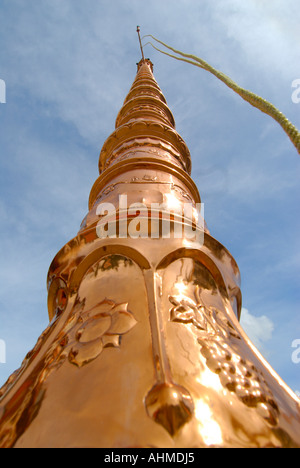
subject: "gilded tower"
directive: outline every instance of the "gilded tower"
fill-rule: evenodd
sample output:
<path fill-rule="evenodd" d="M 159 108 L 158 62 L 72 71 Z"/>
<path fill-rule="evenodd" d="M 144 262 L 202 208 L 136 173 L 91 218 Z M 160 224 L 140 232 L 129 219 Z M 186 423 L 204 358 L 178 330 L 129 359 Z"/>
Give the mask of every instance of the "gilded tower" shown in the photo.
<path fill-rule="evenodd" d="M 276 374 L 254 347 L 239 324 L 241 308 L 240 276 L 238 267 L 233 257 L 208 231 L 199 210 L 200 198 L 197 188 L 190 176 L 191 160 L 187 146 L 175 129 L 174 118 L 154 77 L 152 62 L 143 58 L 138 65 L 137 75 L 117 117 L 115 130 L 104 143 L 99 160 L 99 176 L 90 192 L 89 211 L 76 237 L 65 245 L 52 262 L 48 276 L 48 304 L 50 323 L 22 364 L 0 391 L 0 447 L 156 447 L 160 448 L 209 447 L 300 447 L 300 413 L 299 400 Z"/>

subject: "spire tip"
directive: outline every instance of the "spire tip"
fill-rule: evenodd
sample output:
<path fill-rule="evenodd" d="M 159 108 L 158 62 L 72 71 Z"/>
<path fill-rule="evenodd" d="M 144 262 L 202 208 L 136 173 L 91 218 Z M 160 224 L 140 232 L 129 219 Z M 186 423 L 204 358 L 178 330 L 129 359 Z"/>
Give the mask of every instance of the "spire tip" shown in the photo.
<path fill-rule="evenodd" d="M 144 55 L 142 44 L 140 34 L 140 26 L 137 26 L 137 32 L 139 40 L 140 47 L 142 55 L 142 59 L 145 60 Z"/>

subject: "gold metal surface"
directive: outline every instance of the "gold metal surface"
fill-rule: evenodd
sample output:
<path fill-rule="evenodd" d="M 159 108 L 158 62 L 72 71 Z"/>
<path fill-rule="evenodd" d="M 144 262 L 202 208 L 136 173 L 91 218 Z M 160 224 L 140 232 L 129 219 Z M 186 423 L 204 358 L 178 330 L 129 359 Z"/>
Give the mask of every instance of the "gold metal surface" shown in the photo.
<path fill-rule="evenodd" d="M 191 238 L 183 228 L 181 237 L 174 235 L 184 223 L 180 216 L 173 216 L 170 225 L 170 237 L 163 237 L 165 216 L 174 206 L 181 207 L 188 202 L 194 209 L 200 201 L 198 190 L 190 177 L 191 161 L 187 146 L 175 129 L 174 119 L 154 78 L 152 62 L 144 58 L 138 65 L 137 75 L 116 121 L 116 129 L 104 144 L 99 161 L 100 176 L 91 190 L 88 213 L 77 236 L 62 248 L 53 261 L 48 274 L 48 304 L 50 323 L 20 367 L 0 390 L 0 447 L 122 447 L 194 448 L 207 447 L 300 447 L 300 411 L 298 399 L 262 357 L 250 341 L 239 324 L 241 308 L 240 275 L 235 261 L 228 251 L 212 237 L 204 224 L 199 238 Z M 98 208 L 105 203 L 116 207 L 116 231 L 114 236 L 103 238 L 98 235 L 105 223 Z M 140 210 L 138 215 L 125 210 L 120 201 L 125 195 L 128 205 L 135 203 Z M 154 203 L 163 204 L 165 212 L 150 210 Z M 196 226 L 194 211 L 186 225 Z M 139 236 L 129 236 L 133 226 L 139 229 Z"/>

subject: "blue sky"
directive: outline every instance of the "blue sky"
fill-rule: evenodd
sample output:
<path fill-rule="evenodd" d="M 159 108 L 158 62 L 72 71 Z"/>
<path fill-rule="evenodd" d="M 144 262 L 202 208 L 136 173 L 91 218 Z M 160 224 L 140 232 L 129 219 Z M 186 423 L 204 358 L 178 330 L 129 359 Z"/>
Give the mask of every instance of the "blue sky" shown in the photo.
<path fill-rule="evenodd" d="M 6 345 L 6 363 L 0 363 L 0 386 L 19 365 L 48 323 L 46 277 L 51 260 L 64 244 L 75 236 L 86 213 L 89 192 L 97 176 L 98 158 L 103 143 L 113 130 L 116 116 L 134 79 L 140 55 L 136 26 L 140 24 L 142 35 L 151 34 L 180 50 L 198 55 L 241 85 L 270 101 L 300 129 L 300 104 L 292 101 L 293 81 L 300 78 L 300 12 L 297 0 L 130 0 L 38 0 L 0 0 L 0 79 L 6 83 L 6 103 L 0 103 L 0 339 Z M 270 118 L 253 108 L 207 72 L 164 56 L 147 45 L 144 54 L 154 62 L 154 74 L 174 115 L 177 129 L 190 149 L 193 165 L 192 176 L 198 187 L 205 207 L 205 218 L 212 235 L 228 248 L 238 263 L 242 279 L 243 308 L 242 325 L 267 360 L 294 391 L 300 391 L 300 364 L 292 363 L 293 341 L 300 338 L 299 305 L 300 250 L 299 245 L 299 155 L 279 125 Z"/>

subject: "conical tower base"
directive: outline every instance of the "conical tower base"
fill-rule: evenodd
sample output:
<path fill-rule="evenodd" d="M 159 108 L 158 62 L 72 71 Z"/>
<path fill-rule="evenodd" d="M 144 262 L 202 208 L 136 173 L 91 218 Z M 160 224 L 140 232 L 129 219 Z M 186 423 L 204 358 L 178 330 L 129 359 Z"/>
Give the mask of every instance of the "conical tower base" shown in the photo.
<path fill-rule="evenodd" d="M 187 146 L 176 131 L 173 117 L 153 76 L 151 62 L 143 59 L 138 66 L 138 74 L 117 118 L 115 131 L 104 144 L 99 161 L 100 176 L 91 191 L 89 211 L 77 236 L 58 253 L 50 267 L 48 279 L 50 324 L 20 367 L 0 391 L 0 447 L 86 447 L 125 448 L 134 447 L 179 448 L 224 447 L 300 447 L 300 417 L 299 400 L 276 374 L 251 343 L 239 324 L 241 301 L 239 270 L 231 254 L 208 232 L 199 212 L 200 196 L 190 176 L 190 156 Z"/>

